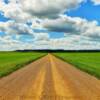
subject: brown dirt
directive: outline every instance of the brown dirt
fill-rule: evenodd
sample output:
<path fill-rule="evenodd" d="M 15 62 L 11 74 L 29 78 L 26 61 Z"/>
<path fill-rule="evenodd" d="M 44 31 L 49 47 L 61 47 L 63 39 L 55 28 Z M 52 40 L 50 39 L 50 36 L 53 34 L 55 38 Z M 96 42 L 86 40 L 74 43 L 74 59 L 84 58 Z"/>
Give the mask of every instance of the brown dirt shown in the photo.
<path fill-rule="evenodd" d="M 49 54 L 48 55 L 42 58 L 17 71 L 11 74 L 10 75 L 0 79 L 0 100 L 100 100 L 100 81 L 94 77 L 88 74 L 77 69 L 71 65 Z"/>

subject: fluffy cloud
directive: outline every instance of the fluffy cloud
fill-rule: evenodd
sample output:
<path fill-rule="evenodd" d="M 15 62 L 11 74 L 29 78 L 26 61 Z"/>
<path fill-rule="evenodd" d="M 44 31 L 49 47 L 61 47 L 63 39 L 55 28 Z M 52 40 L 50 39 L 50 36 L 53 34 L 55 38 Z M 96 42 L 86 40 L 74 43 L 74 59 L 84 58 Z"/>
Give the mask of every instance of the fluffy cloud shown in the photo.
<path fill-rule="evenodd" d="M 25 41 L 27 42 L 24 41 L 20 41 L 19 38 L 19 37 L 20 36 L 16 35 L 16 39 L 13 39 L 13 36 L 9 35 L 5 35 L 7 36 L 0 36 L 0 51 L 7 51 L 20 50 L 28 49 L 32 49 L 36 46 L 33 44 L 33 41 L 29 42 Z M 17 36 L 18 36 L 18 37 L 17 38 Z"/>
<path fill-rule="evenodd" d="M 31 19 L 31 16 L 27 13 L 23 12 L 20 4 L 16 3 L 18 1 L 16 0 L 9 0 L 9 3 L 7 4 L 4 3 L 3 0 L 1 0 L 0 3 L 0 10 L 4 15 L 6 17 L 19 22 L 24 22 L 29 19 Z"/>
<path fill-rule="evenodd" d="M 59 39 L 51 39 L 48 41 L 44 40 L 40 41 L 36 41 L 35 44 L 35 48 L 37 48 L 44 49 L 42 48 L 47 49 L 57 49 L 72 50 L 81 50 L 85 49 L 89 50 L 94 49 L 99 49 L 100 43 L 98 42 L 90 41 L 89 38 L 88 38 L 84 36 L 73 35 L 73 36 L 61 38 Z"/>
<path fill-rule="evenodd" d="M 14 40 L 11 36 L 8 36 L 0 37 L 0 45 L 1 49 L 0 49 L 1 51 L 6 50 L 11 50 L 9 51 L 13 50 L 17 50 L 32 49 L 58 49 L 73 50 L 73 49 L 77 50 L 88 49 L 86 50 L 91 49 L 99 49 L 100 45 L 100 42 L 92 41 L 88 40 L 90 39 L 84 36 L 74 35 L 71 36 L 70 37 L 68 36 L 63 38 L 57 39 L 52 39 L 48 38 L 50 39 L 43 38 L 45 39 L 40 39 L 37 41 L 30 42 L 20 41 L 17 39 Z M 42 32 L 41 34 L 43 34 Z"/>
<path fill-rule="evenodd" d="M 36 32 L 35 37 L 36 42 L 38 39 L 38 41 L 43 40 L 47 40 L 48 42 L 49 38 L 50 38 L 48 33 L 37 33 Z"/>
<path fill-rule="evenodd" d="M 73 18 L 66 16 L 62 16 L 54 20 L 52 19 L 53 20 L 48 19 L 46 20 L 42 23 L 44 27 L 45 28 L 46 28 L 50 31 L 62 32 L 71 33 L 71 34 L 74 33 L 72 34 L 77 33 L 79 32 L 79 27 L 75 27 L 77 26 L 79 26 L 77 25 L 81 23 L 80 19 L 81 20 L 80 18 Z"/>
<path fill-rule="evenodd" d="M 3 0 L 1 0 L 0 3 L 0 10 L 3 11 L 5 16 L 8 17 L 18 20 L 24 19 L 28 19 L 27 20 L 34 17 L 47 18 L 45 17 L 50 18 L 55 18 L 59 16 L 59 15 L 64 13 L 64 12 L 77 7 L 83 0 L 69 0 L 71 1 L 65 0 L 23 0 L 25 1 L 21 0 L 9 0 L 9 3 L 7 4 L 4 3 Z"/>
<path fill-rule="evenodd" d="M 34 35 L 34 33 L 32 29 L 27 25 L 22 23 L 17 23 L 13 21 L 9 21 L 7 22 L 0 22 L 0 31 L 3 32 L 7 33 L 8 34 L 20 34 L 18 35 L 23 34 L 27 34 Z"/>
<path fill-rule="evenodd" d="M 63 14 L 64 12 L 69 10 L 70 9 L 77 7 L 83 0 L 69 0 L 71 1 L 65 0 L 23 0 L 25 1 L 21 0 L 18 2 L 21 3 L 23 7 L 22 9 L 24 9 L 22 10 L 34 16 L 43 17 L 53 17 L 51 18 L 55 17 L 54 18 L 58 16 L 59 14 Z"/>
<path fill-rule="evenodd" d="M 81 35 L 95 38 L 100 37 L 100 25 L 99 27 L 97 21 L 90 21 L 90 22 L 85 19 L 84 19 L 77 17 L 62 16 L 60 17 L 59 18 L 55 20 L 46 19 L 48 20 L 46 20 L 41 24 L 45 27 L 43 28 L 47 28 L 49 31 L 64 32 L 65 34 L 76 35 L 74 34 L 78 35 Z"/>

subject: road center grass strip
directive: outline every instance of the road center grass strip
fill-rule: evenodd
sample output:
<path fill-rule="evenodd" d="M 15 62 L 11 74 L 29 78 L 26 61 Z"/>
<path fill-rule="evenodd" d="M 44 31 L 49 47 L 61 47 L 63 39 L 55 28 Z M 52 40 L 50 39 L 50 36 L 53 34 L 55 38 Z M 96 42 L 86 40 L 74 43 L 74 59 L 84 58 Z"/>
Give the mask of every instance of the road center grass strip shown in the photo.
<path fill-rule="evenodd" d="M 54 55 L 67 62 L 74 65 L 76 67 L 83 71 L 84 71 L 100 79 L 100 52 L 88 53 L 83 53 L 85 52 L 81 53 L 76 53 L 78 52 L 74 53 L 54 53 Z"/>
<path fill-rule="evenodd" d="M 17 70 L 30 63 L 33 62 L 33 61 L 38 59 L 46 55 L 46 53 L 32 52 L 0 52 L 0 78 L 9 74 Z"/>

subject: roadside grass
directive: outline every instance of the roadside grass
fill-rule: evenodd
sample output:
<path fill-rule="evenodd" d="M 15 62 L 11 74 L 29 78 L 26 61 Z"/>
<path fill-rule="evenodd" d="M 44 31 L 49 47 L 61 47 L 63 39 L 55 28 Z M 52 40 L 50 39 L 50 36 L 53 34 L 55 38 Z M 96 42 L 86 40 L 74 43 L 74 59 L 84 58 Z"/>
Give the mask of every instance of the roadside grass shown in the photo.
<path fill-rule="evenodd" d="M 19 69 L 32 62 L 35 60 L 36 60 L 46 55 L 46 53 L 32 52 L 0 52 L 0 78 L 9 74 Z"/>
<path fill-rule="evenodd" d="M 76 53 L 78 52 L 74 53 L 54 53 L 54 55 L 65 61 L 66 61 L 71 64 L 73 64 L 76 68 L 80 68 L 79 69 L 88 73 L 100 79 L 100 52 L 88 53 L 83 53 L 85 52 L 81 53 Z"/>

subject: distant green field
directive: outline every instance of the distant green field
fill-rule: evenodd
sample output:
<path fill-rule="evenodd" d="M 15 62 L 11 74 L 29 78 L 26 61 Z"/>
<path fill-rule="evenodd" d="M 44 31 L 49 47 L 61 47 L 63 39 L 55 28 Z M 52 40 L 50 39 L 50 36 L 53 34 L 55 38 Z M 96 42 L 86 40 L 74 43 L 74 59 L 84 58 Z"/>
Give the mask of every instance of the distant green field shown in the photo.
<path fill-rule="evenodd" d="M 84 71 L 89 73 L 90 74 L 95 76 L 100 79 L 100 53 L 56 53 L 53 55 L 55 55 L 68 62 L 74 65 L 78 68 Z"/>
<path fill-rule="evenodd" d="M 22 67 L 35 60 L 47 54 L 45 53 L 31 52 L 26 52 L 28 53 L 22 52 L 0 52 L 0 77 L 2 77 L 9 74 L 18 69 Z"/>

